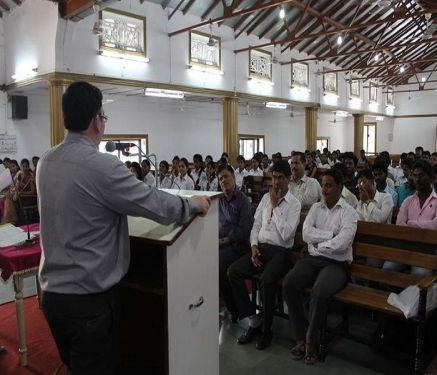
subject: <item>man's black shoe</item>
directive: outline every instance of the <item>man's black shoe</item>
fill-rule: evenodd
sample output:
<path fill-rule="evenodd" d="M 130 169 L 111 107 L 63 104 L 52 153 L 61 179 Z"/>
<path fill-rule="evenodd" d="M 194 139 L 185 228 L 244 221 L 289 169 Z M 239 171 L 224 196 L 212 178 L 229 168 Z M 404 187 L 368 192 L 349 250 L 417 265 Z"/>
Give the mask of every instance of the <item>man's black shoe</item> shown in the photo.
<path fill-rule="evenodd" d="M 261 334 L 261 326 L 255 328 L 251 327 L 250 326 L 246 333 L 239 337 L 238 336 L 237 342 L 242 345 L 246 344 L 254 340 L 255 337 Z"/>
<path fill-rule="evenodd" d="M 256 348 L 259 350 L 263 350 L 269 346 L 270 346 L 273 337 L 273 333 L 271 330 L 266 333 L 262 333 L 262 335 L 257 339 Z"/>

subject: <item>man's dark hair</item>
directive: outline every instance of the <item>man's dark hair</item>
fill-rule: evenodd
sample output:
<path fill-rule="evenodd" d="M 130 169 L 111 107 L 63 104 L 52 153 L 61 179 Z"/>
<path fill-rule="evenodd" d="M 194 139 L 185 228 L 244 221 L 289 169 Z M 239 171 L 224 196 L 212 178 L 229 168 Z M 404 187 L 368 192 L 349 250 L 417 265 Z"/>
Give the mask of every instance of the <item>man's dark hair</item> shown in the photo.
<path fill-rule="evenodd" d="M 229 156 L 227 152 L 223 152 L 221 156 L 222 159 L 224 157 L 229 158 Z"/>
<path fill-rule="evenodd" d="M 415 151 L 419 150 L 423 153 L 424 150 L 422 146 L 417 146 L 415 149 Z"/>
<path fill-rule="evenodd" d="M 331 176 L 334 180 L 337 185 L 343 185 L 343 176 L 339 170 L 333 169 L 328 169 L 324 172 L 323 176 Z"/>
<path fill-rule="evenodd" d="M 346 176 L 348 172 L 347 173 L 347 168 L 345 164 L 343 163 L 335 163 L 331 168 L 331 169 L 338 170 L 343 176 L 344 177 Z"/>
<path fill-rule="evenodd" d="M 62 106 L 64 122 L 64 127 L 68 130 L 78 132 L 86 130 L 89 126 L 92 119 L 98 114 L 102 107 L 102 93 L 98 88 L 86 82 L 81 81 L 72 83 L 67 89 L 63 95 L 62 100 Z"/>
<path fill-rule="evenodd" d="M 423 151 L 423 156 L 426 155 L 430 157 L 431 155 L 430 151 L 426 150 L 427 151 Z"/>
<path fill-rule="evenodd" d="M 243 155 L 238 155 L 237 160 L 237 162 L 241 161 L 245 162 L 246 161 Z"/>
<path fill-rule="evenodd" d="M 401 161 L 401 166 L 403 165 L 407 166 L 411 171 L 413 167 L 413 165 L 415 162 L 411 159 L 405 159 Z"/>
<path fill-rule="evenodd" d="M 282 155 L 281 152 L 278 152 L 275 154 L 276 158 L 282 159 Z"/>
<path fill-rule="evenodd" d="M 28 165 L 29 167 L 30 163 L 29 160 L 27 158 L 23 158 L 20 163 L 20 165 L 24 164 L 24 163 Z"/>
<path fill-rule="evenodd" d="M 306 157 L 304 153 L 296 151 L 294 151 L 293 153 L 292 151 L 291 157 L 295 156 L 299 156 L 301 161 L 301 162 L 305 164 L 306 162 Z"/>
<path fill-rule="evenodd" d="M 365 168 L 367 169 L 364 169 L 359 172 L 358 173 L 356 179 L 359 180 L 360 178 L 364 178 L 368 180 L 374 180 L 374 176 L 371 169 L 369 168 Z"/>
<path fill-rule="evenodd" d="M 226 170 L 229 171 L 234 177 L 234 170 L 231 165 L 225 164 L 219 164 L 216 171 L 217 177 L 222 171 Z"/>
<path fill-rule="evenodd" d="M 172 160 L 174 163 L 175 160 L 179 162 L 180 160 L 179 156 L 177 155 L 175 155 Z"/>
<path fill-rule="evenodd" d="M 376 159 L 372 167 L 372 172 L 376 171 L 374 170 L 379 170 L 383 172 L 383 173 L 387 175 L 388 171 L 388 167 L 386 161 L 384 160 L 380 160 Z"/>
<path fill-rule="evenodd" d="M 41 159 L 37 156 L 33 156 L 32 158 L 32 162 L 33 161 Z"/>
<path fill-rule="evenodd" d="M 354 153 L 350 152 L 345 152 L 343 156 L 343 160 L 346 161 L 346 159 L 351 159 L 356 167 L 358 160 Z"/>
<path fill-rule="evenodd" d="M 198 154 L 195 154 L 193 157 L 193 161 L 197 161 L 201 163 L 203 162 L 203 158 L 202 155 Z"/>
<path fill-rule="evenodd" d="M 282 173 L 287 177 L 291 176 L 291 171 L 290 166 L 287 161 L 283 160 L 279 160 L 274 163 L 272 168 L 272 172 L 277 172 Z"/>
<path fill-rule="evenodd" d="M 141 163 L 141 165 L 142 165 L 146 164 L 149 168 L 151 166 L 150 161 L 146 159 L 143 159 Z"/>
<path fill-rule="evenodd" d="M 12 160 L 10 158 L 6 157 L 3 159 L 3 162 L 7 163 L 5 162 L 9 162 Z"/>
<path fill-rule="evenodd" d="M 417 160 L 414 164 L 412 170 L 416 170 L 414 169 L 419 168 L 425 173 L 429 176 L 431 176 L 432 171 L 432 167 L 431 166 L 427 161 L 423 160 Z"/>

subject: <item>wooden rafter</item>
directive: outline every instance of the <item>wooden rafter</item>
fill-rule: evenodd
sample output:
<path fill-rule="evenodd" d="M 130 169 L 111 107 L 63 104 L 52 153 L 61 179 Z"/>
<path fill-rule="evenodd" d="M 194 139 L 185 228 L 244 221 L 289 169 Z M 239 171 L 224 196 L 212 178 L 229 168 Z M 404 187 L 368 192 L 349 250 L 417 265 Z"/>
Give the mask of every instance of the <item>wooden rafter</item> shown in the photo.
<path fill-rule="evenodd" d="M 204 13 L 201 15 L 201 19 L 203 20 L 207 18 L 210 13 L 215 9 L 220 2 L 220 0 L 214 0 Z"/>
<path fill-rule="evenodd" d="M 167 7 L 171 0 L 165 0 L 161 3 L 161 7 L 164 9 Z"/>
<path fill-rule="evenodd" d="M 270 45 L 279 44 L 283 44 L 300 40 L 307 39 L 311 38 L 312 39 L 327 35 L 334 35 L 340 33 L 345 33 L 356 34 L 357 38 L 370 45 L 374 47 L 376 43 L 365 36 L 357 32 L 358 30 L 363 29 L 369 26 L 369 24 L 359 24 L 350 26 L 344 26 L 334 21 L 327 16 L 317 18 L 319 19 L 323 18 L 325 22 L 331 25 L 336 26 L 336 28 L 325 31 L 318 32 L 313 34 L 305 34 L 297 36 L 293 38 L 288 38 L 280 40 L 276 40 L 268 43 L 265 43 L 240 49 L 233 51 L 236 53 L 243 52 L 252 49 L 259 48 L 263 48 Z M 385 24 L 391 20 L 378 20 L 371 23 L 372 24 Z M 421 10 L 420 14 L 425 14 Z M 402 15 L 397 17 L 403 17 Z"/>
<path fill-rule="evenodd" d="M 186 0 L 180 0 L 180 1 L 176 7 L 175 7 L 171 13 L 168 18 L 169 21 L 173 16 L 179 9 L 184 2 Z"/>
<path fill-rule="evenodd" d="M 185 15 L 189 10 L 192 6 L 194 4 L 195 0 L 189 0 L 187 4 L 184 8 L 182 12 Z"/>
<path fill-rule="evenodd" d="M 2 0 L 0 0 L 0 11 L 2 11 L 9 12 L 10 10 L 9 6 Z"/>
<path fill-rule="evenodd" d="M 234 12 L 229 15 L 224 15 L 211 20 L 212 23 L 217 23 L 225 20 L 226 19 L 251 13 L 262 9 L 266 9 L 278 6 L 285 3 L 293 2 L 297 0 L 272 0 L 266 4 L 257 4 L 251 7 L 235 12 Z M 210 21 L 206 21 L 181 29 L 171 32 L 168 35 L 171 37 L 200 27 L 209 24 Z"/>

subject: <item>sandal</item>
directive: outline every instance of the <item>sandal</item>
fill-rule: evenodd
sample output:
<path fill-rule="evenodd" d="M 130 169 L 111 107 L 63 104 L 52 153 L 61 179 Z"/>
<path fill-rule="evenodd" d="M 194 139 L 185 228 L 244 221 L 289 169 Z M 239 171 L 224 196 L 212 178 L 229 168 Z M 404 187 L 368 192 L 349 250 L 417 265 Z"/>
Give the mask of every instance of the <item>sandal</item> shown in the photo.
<path fill-rule="evenodd" d="M 312 346 L 308 345 L 306 345 L 306 352 L 304 358 L 305 356 L 305 364 L 308 365 L 314 365 L 318 360 L 318 356 L 315 350 Z"/>
<path fill-rule="evenodd" d="M 290 350 L 291 354 L 293 360 L 300 360 L 304 358 L 305 356 L 305 343 L 302 342 L 297 344 Z"/>

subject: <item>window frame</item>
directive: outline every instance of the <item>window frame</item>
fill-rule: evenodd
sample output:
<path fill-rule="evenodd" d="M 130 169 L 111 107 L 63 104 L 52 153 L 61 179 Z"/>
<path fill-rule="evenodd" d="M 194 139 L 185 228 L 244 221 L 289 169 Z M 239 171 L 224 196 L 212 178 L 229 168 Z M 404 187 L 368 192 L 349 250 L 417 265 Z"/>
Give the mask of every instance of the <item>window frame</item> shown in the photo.
<path fill-rule="evenodd" d="M 142 146 L 142 150 L 146 155 L 148 154 L 149 142 L 148 134 L 106 134 L 102 137 L 102 141 L 116 141 L 124 143 L 125 142 L 129 143 L 132 141 L 138 141 L 144 145 L 145 143 L 145 150 Z M 118 150 L 116 155 L 120 160 L 124 162 L 121 157 L 121 152 L 122 151 Z M 140 162 L 145 158 L 141 155 L 138 155 L 138 163 L 142 163 Z M 154 169 L 152 165 L 152 170 Z"/>
<path fill-rule="evenodd" d="M 265 141 L 265 135 L 255 134 L 238 134 L 238 136 L 239 154 L 244 156 L 244 154 L 241 149 L 240 142 L 246 140 L 248 140 L 257 141 L 258 145 L 257 150 L 258 148 L 258 151 L 254 151 L 254 153 L 259 152 L 265 153 L 266 146 Z M 259 140 L 262 139 L 263 141 L 263 151 L 259 150 Z M 252 155 L 250 158 L 254 157 Z M 247 159 L 246 156 L 245 159 Z"/>

